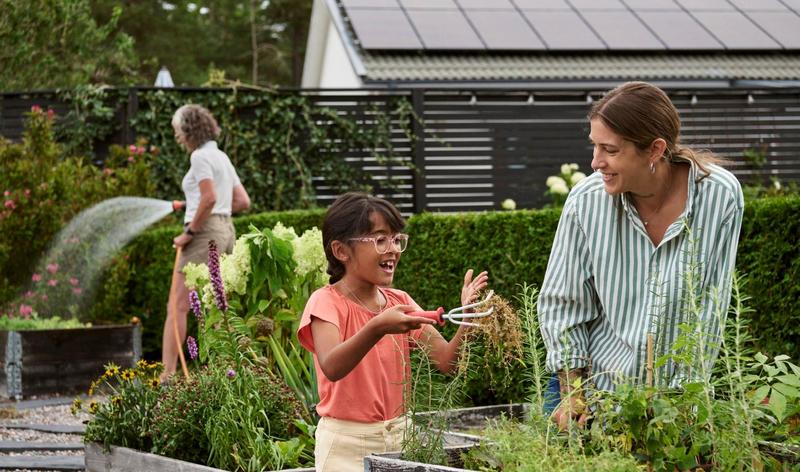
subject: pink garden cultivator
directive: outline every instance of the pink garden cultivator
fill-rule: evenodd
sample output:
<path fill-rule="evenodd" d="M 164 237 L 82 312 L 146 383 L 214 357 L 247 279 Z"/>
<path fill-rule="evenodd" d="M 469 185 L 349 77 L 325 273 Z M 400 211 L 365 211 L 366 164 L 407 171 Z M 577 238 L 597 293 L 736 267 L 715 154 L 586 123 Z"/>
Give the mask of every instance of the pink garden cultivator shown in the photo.
<path fill-rule="evenodd" d="M 490 307 L 487 311 L 476 312 L 468 311 L 488 303 L 494 294 L 491 290 L 484 299 L 478 302 L 452 309 L 448 312 L 444 314 L 444 310 L 441 306 L 437 310 L 431 311 L 418 311 L 406 313 L 410 316 L 422 317 L 434 320 L 441 326 L 445 325 L 445 320 L 461 325 L 474 326 L 478 326 L 477 324 L 466 321 L 463 319 L 470 319 L 486 317 L 493 313 L 495 307 Z"/>

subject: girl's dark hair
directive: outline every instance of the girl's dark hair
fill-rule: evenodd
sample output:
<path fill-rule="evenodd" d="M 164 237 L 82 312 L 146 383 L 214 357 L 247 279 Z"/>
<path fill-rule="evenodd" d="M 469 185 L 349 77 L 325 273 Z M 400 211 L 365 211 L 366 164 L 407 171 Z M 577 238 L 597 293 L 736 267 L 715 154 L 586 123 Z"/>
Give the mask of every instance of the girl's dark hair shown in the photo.
<path fill-rule="evenodd" d="M 667 145 L 663 157 L 669 162 L 673 163 L 679 160 L 689 160 L 694 162 L 705 176 L 709 175 L 708 164 L 721 164 L 721 159 L 710 152 L 697 150 L 681 145 L 679 139 L 681 123 L 677 109 L 663 90 L 647 82 L 627 82 L 610 91 L 600 100 L 595 102 L 588 116 L 590 120 L 599 119 L 609 128 L 624 139 L 630 141 L 641 151 L 648 149 L 656 138 L 664 139 Z"/>
<path fill-rule="evenodd" d="M 376 211 L 382 215 L 393 232 L 401 232 L 405 226 L 405 222 L 396 207 L 386 200 L 360 192 L 348 192 L 337 198 L 327 210 L 322 227 L 322 236 L 325 253 L 328 263 L 327 272 L 330 276 L 330 283 L 332 284 L 340 280 L 345 274 L 345 265 L 333 255 L 331 245 L 332 241 L 339 241 L 346 244 L 350 244 L 349 239 L 367 234 L 372 230 L 371 214 Z"/>

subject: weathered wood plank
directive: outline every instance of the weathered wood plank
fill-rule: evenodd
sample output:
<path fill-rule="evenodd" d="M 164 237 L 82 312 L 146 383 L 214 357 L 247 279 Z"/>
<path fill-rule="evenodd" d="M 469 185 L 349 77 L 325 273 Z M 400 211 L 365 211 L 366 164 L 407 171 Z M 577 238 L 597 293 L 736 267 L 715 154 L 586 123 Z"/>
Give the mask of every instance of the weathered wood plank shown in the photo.
<path fill-rule="evenodd" d="M 83 456 L 67 456 L 50 455 L 46 456 L 0 456 L 0 469 L 5 470 L 23 469 L 34 470 L 84 470 L 85 464 Z"/>

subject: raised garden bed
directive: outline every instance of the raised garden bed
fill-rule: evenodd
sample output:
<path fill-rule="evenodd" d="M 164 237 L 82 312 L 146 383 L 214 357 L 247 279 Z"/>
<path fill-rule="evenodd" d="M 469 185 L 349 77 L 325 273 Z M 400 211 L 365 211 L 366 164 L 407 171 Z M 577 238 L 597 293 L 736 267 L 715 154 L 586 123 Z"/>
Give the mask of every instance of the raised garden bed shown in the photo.
<path fill-rule="evenodd" d="M 18 399 L 35 395 L 73 393 L 87 389 L 90 384 L 102 371 L 105 364 L 112 362 L 122 367 L 132 367 L 141 358 L 141 330 L 139 325 L 121 325 L 80 328 L 45 330 L 0 331 L 0 366 L 4 367 L 0 380 L 0 396 Z"/>
<path fill-rule="evenodd" d="M 102 444 L 90 443 L 85 445 L 85 463 L 87 472 L 130 472 L 153 471 L 188 472 L 225 472 L 219 469 L 178 460 L 122 447 L 112 446 L 108 452 L 104 452 Z M 296 468 L 288 469 L 280 472 L 314 472 L 314 468 Z"/>

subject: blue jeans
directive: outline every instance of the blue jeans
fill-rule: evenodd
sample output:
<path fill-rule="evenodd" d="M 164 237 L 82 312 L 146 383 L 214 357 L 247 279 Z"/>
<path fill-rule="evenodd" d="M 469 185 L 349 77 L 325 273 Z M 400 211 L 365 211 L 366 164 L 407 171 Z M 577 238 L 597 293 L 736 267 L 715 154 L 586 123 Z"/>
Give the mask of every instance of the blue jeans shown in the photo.
<path fill-rule="evenodd" d="M 560 389 L 560 383 L 557 374 L 553 373 L 548 381 L 546 390 L 544 396 L 543 413 L 548 416 L 552 414 L 558 406 L 561 400 Z"/>

